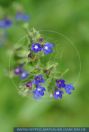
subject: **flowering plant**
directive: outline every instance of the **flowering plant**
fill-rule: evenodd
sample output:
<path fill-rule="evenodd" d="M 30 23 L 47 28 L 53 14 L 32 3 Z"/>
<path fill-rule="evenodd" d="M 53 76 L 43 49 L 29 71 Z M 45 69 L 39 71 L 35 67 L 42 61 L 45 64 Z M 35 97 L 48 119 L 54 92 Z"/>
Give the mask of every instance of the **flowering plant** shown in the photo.
<path fill-rule="evenodd" d="M 37 31 L 33 28 L 32 30 L 28 30 L 28 26 L 26 24 L 25 27 L 27 34 L 24 39 L 24 45 L 18 43 L 14 51 L 14 58 L 15 62 L 14 67 L 14 77 L 16 78 L 18 77 L 20 81 L 19 86 L 19 93 L 22 95 L 28 96 L 28 95 L 32 94 L 35 99 L 39 99 L 43 96 L 48 92 L 54 99 L 61 99 L 65 91 L 67 94 L 71 94 L 72 90 L 74 90 L 74 86 L 71 84 L 67 84 L 63 77 L 61 75 L 60 77 L 60 72 L 57 71 L 58 63 L 53 61 L 49 58 L 53 55 L 54 57 L 55 53 L 55 47 L 56 45 L 54 43 L 46 41 L 42 35 Z"/>

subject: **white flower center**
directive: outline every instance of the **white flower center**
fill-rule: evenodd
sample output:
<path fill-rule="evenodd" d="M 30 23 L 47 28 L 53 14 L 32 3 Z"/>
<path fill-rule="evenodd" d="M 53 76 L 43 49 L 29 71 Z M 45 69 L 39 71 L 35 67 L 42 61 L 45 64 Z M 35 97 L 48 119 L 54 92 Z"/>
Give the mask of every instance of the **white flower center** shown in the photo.
<path fill-rule="evenodd" d="M 25 77 L 26 75 L 26 73 L 22 73 L 22 77 Z"/>
<path fill-rule="evenodd" d="M 36 89 L 39 91 L 41 91 L 41 89 L 39 88 Z"/>
<path fill-rule="evenodd" d="M 45 50 L 48 50 L 48 46 L 45 46 Z"/>
<path fill-rule="evenodd" d="M 38 49 L 38 46 L 36 44 L 34 48 L 37 49 Z"/>
<path fill-rule="evenodd" d="M 59 91 L 57 91 L 56 94 L 59 95 Z"/>

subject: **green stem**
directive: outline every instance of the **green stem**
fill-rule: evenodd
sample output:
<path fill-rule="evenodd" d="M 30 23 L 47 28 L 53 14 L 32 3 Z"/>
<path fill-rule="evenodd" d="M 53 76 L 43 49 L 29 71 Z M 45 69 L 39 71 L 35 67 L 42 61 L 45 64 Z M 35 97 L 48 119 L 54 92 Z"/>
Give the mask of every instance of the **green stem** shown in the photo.
<path fill-rule="evenodd" d="M 60 77 L 63 77 L 69 70 L 69 68 L 67 68 L 61 75 Z"/>

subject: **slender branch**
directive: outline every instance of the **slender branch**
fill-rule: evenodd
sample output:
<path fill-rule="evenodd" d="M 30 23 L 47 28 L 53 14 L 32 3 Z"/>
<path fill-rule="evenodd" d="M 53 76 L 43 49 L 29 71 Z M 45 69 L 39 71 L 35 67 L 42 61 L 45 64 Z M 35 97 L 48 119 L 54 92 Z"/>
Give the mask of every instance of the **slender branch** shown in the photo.
<path fill-rule="evenodd" d="M 69 71 L 69 68 L 68 68 L 59 76 L 62 77 Z"/>

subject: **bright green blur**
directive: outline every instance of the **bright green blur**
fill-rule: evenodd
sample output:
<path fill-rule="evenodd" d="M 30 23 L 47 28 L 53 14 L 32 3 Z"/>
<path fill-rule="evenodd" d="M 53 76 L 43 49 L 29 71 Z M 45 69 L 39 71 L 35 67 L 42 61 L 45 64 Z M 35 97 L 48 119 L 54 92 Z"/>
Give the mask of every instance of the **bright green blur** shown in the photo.
<path fill-rule="evenodd" d="M 31 97 L 23 97 L 19 95 L 12 81 L 8 76 L 7 68 L 9 70 L 9 59 L 8 55 L 10 52 L 13 46 L 17 41 L 21 37 L 25 34 L 22 28 L 14 26 L 8 30 L 8 40 L 6 45 L 0 48 L 0 132 L 12 132 L 14 127 L 89 127 L 89 1 L 87 0 L 19 0 L 19 2 L 14 0 L 14 3 L 12 3 L 12 0 L 0 0 L 0 16 L 2 19 L 2 14 L 8 14 L 9 16 L 14 18 L 16 11 L 15 5 L 18 4 L 17 9 L 20 8 L 26 13 L 30 15 L 30 27 L 34 27 L 38 30 L 41 30 L 55 31 L 66 36 L 73 42 L 75 46 L 78 50 L 80 55 L 81 67 L 81 72 L 80 77 L 75 85 L 75 89 L 71 95 L 65 94 L 62 100 L 58 100 L 58 101 L 50 99 L 47 97 L 40 101 L 36 101 Z M 67 49 L 65 52 L 65 57 L 63 63 L 63 69 L 66 65 L 70 67 L 71 71 L 69 71 L 69 80 L 76 80 L 80 65 L 79 58 L 76 53 L 77 52 L 72 52 L 71 45 L 68 45 Z M 64 46 L 69 43 L 64 37 L 60 35 L 59 36 L 54 35 L 53 42 L 61 42 Z M 56 54 L 57 61 L 61 51 Z M 57 52 L 60 48 L 60 43 L 57 49 Z M 58 39 L 58 41 L 55 40 Z M 47 35 L 44 31 L 45 34 Z"/>

